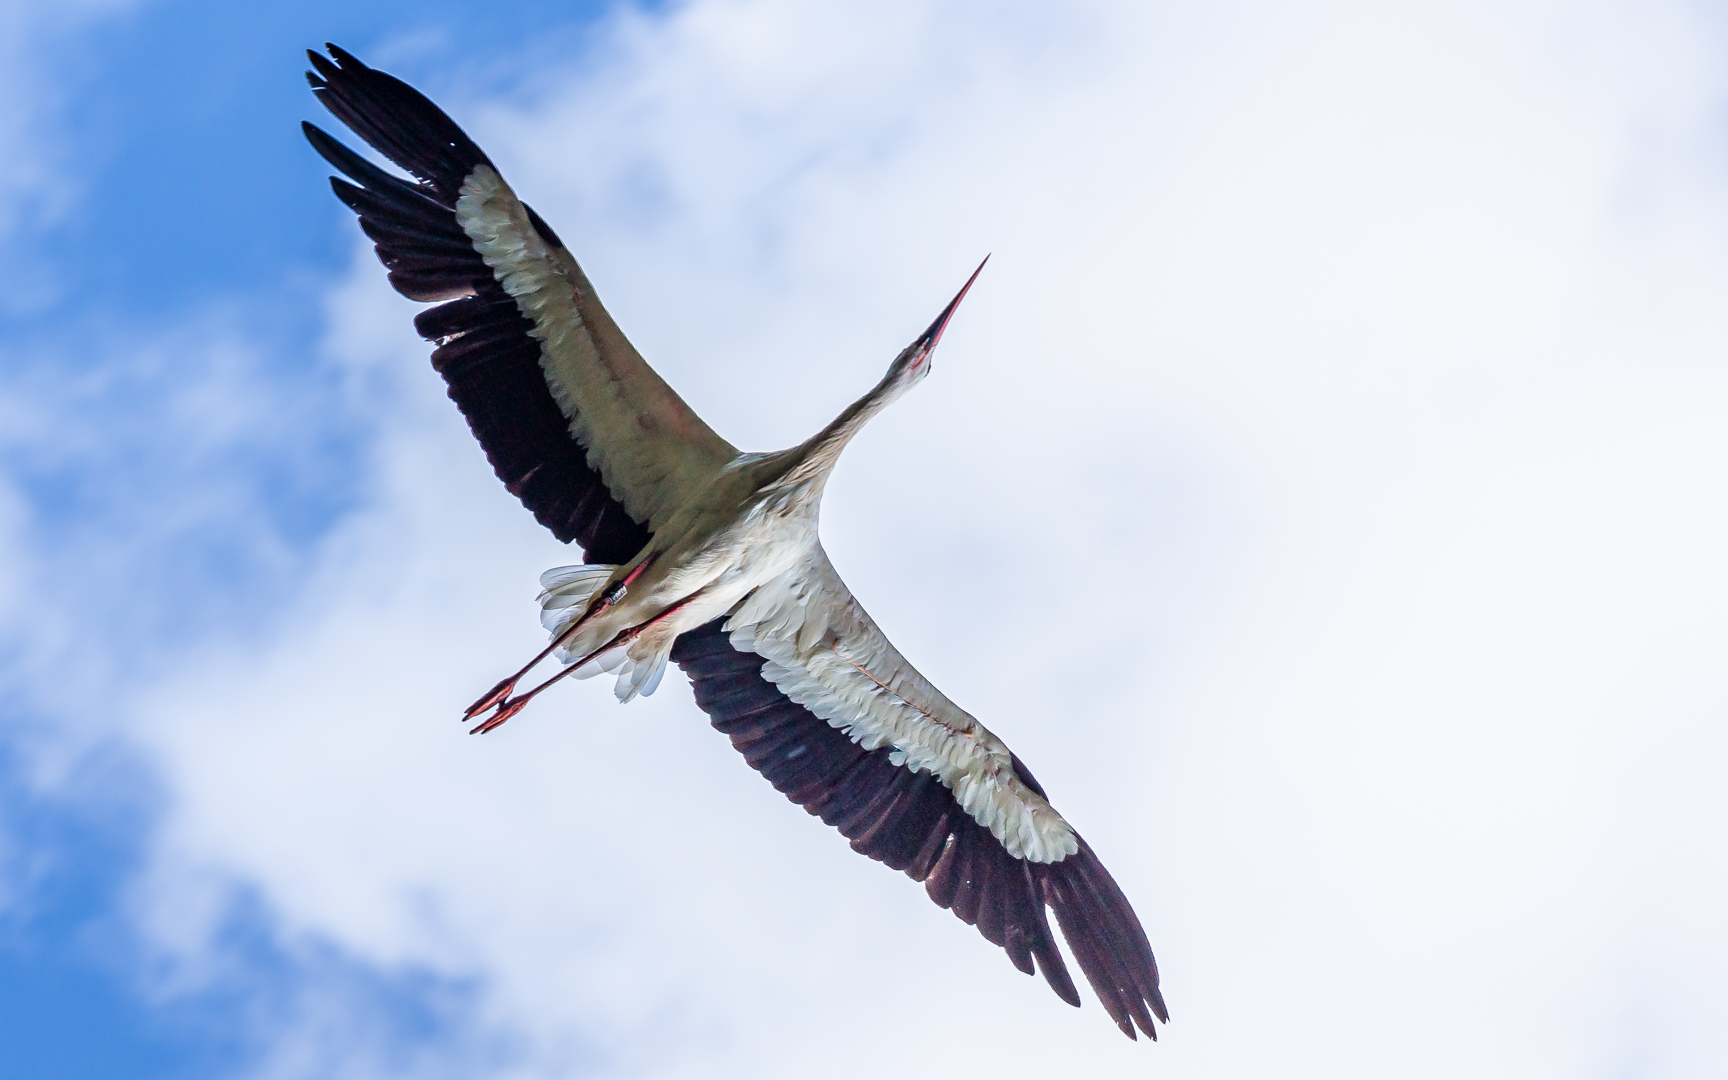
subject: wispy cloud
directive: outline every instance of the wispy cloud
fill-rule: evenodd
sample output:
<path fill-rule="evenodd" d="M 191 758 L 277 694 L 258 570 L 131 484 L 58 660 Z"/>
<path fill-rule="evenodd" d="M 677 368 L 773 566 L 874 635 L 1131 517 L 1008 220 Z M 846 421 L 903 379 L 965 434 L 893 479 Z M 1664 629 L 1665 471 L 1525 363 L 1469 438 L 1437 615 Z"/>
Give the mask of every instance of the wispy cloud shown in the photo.
<path fill-rule="evenodd" d="M 68 142 L 59 136 L 66 107 L 80 77 L 89 76 L 65 42 L 92 21 L 133 6 L 133 0 L 70 0 L 53 4 L 14 2 L 0 5 L 0 100 L 8 106 L 0 112 L 0 150 L 7 164 L 0 172 L 0 244 L 21 245 L 39 238 L 43 230 L 59 222 L 76 201 L 83 185 Z M 0 314 L 38 307 L 56 294 L 57 279 L 46 275 L 39 259 L 8 258 L 0 276 Z"/>

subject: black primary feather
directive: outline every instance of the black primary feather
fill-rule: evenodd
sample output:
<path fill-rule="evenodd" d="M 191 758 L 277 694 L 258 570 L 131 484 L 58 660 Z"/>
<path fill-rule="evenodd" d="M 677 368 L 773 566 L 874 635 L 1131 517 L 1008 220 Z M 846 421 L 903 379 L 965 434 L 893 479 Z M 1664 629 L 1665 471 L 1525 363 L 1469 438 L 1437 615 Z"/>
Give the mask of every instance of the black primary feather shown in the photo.
<path fill-rule="evenodd" d="M 1153 1017 L 1167 1021 L 1154 957 L 1141 925 L 1118 887 L 1083 839 L 1078 852 L 1056 863 L 1032 863 L 1011 856 L 994 835 L 962 809 L 950 790 L 932 775 L 892 764 L 889 746 L 867 752 L 839 730 L 791 700 L 761 674 L 764 658 L 732 647 L 721 618 L 679 637 L 671 657 L 689 676 L 697 702 L 751 765 L 789 798 L 840 831 L 856 850 L 924 882 L 931 900 L 975 926 L 1023 972 L 1041 971 L 1054 993 L 1077 1007 L 1081 1002 L 1049 926 L 1044 908 L 1051 907 L 1077 961 L 1111 1018 L 1132 1039 L 1137 1029 L 1156 1039 Z M 1042 794 L 1017 758 L 1016 774 Z"/>
<path fill-rule="evenodd" d="M 352 182 L 332 179 L 336 195 L 359 216 L 361 227 L 372 240 L 394 288 L 411 299 L 443 303 L 416 316 L 416 330 L 438 344 L 431 358 L 501 481 L 560 541 L 578 541 L 588 562 L 627 563 L 651 536 L 613 497 L 573 436 L 541 373 L 539 342 L 528 334 L 533 326 L 497 281 L 456 220 L 454 209 L 464 181 L 487 157 L 449 117 L 413 88 L 329 45 L 331 60 L 312 53 L 308 79 L 320 101 L 361 138 L 419 180 L 418 184 L 389 174 L 309 123 L 302 126 L 313 148 Z M 555 233 L 530 209 L 530 220 L 548 243 L 561 247 Z"/>

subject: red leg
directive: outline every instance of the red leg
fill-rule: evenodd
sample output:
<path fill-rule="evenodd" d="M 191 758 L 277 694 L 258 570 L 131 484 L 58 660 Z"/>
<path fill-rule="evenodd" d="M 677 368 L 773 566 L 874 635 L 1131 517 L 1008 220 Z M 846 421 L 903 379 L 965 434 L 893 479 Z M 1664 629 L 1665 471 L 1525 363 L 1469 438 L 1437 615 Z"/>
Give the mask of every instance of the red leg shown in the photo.
<path fill-rule="evenodd" d="M 675 603 L 644 623 L 622 630 L 604 645 L 541 683 L 523 695 L 503 701 L 497 713 L 472 730 L 469 734 L 483 734 L 495 729 L 522 710 L 532 698 L 602 654 L 633 640 L 645 631 L 687 605 L 700 594 L 700 590 Z"/>
<path fill-rule="evenodd" d="M 471 720 L 474 716 L 504 701 L 512 692 L 518 681 L 570 638 L 591 619 L 612 606 L 625 595 L 627 589 L 658 557 L 655 551 L 635 567 L 619 582 L 609 587 L 596 596 L 578 619 L 519 671 L 499 682 L 484 696 L 468 707 L 462 718 L 464 722 Z M 493 717 L 499 724 L 503 721 Z"/>

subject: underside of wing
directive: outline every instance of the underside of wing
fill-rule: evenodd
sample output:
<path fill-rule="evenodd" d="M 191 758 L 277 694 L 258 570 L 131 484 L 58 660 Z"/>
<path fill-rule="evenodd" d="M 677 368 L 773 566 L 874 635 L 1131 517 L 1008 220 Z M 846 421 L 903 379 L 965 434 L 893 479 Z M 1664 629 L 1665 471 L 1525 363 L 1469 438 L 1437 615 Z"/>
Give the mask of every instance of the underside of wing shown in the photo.
<path fill-rule="evenodd" d="M 1006 745 L 977 720 L 944 695 L 899 653 L 841 580 L 819 543 L 788 571 L 758 588 L 730 614 L 727 624 L 733 645 L 768 659 L 762 673 L 793 701 L 846 732 L 868 750 L 891 744 L 897 762 L 936 775 L 972 816 L 1002 843 L 1010 855 L 1034 862 L 1054 862 L 1077 851 L 1078 841 L 1071 827 L 1020 774 Z"/>
<path fill-rule="evenodd" d="M 1084 840 L 1075 835 L 1075 851 L 1056 861 L 1035 862 L 1011 855 L 1000 839 L 957 799 L 954 791 L 931 771 L 913 768 L 892 742 L 867 749 L 857 737 L 788 697 L 763 671 L 772 661 L 735 646 L 722 618 L 679 637 L 671 656 L 690 676 L 697 703 L 747 760 L 783 794 L 846 835 L 854 849 L 924 883 L 929 896 L 1003 949 L 1021 972 L 1040 971 L 1060 998 L 1078 1007 L 1080 1000 L 1044 913 L 1052 909 L 1070 949 L 1109 1015 L 1131 1039 L 1138 1028 L 1155 1040 L 1154 1016 L 1167 1021 L 1151 947 L 1127 899 Z M 1015 758 L 1012 765 L 1022 781 L 1042 799 L 1043 790 Z"/>
<path fill-rule="evenodd" d="M 312 53 L 308 78 L 321 101 L 354 132 L 420 181 L 412 183 L 381 170 L 308 123 L 304 130 L 315 149 L 354 183 L 331 180 L 338 197 L 357 213 L 399 293 L 419 301 L 448 301 L 415 319 L 418 332 L 439 344 L 432 358 L 501 479 L 559 539 L 580 541 L 591 562 L 625 562 L 643 546 L 660 516 L 735 455 L 641 359 L 607 314 L 575 260 L 544 221 L 511 193 L 483 152 L 443 112 L 411 87 L 331 46 L 332 61 Z"/>

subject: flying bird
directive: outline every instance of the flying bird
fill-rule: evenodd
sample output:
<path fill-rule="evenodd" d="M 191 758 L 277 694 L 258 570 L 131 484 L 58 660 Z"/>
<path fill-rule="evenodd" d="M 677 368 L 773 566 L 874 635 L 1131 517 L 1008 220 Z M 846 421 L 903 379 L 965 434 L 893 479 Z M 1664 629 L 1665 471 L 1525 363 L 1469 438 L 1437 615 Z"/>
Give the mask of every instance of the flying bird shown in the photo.
<path fill-rule="evenodd" d="M 1089 846 L 1003 742 L 934 687 L 896 650 L 838 577 L 818 538 L 819 501 L 839 454 L 865 423 L 930 373 L 932 352 L 982 266 L 922 334 L 897 355 L 879 382 L 804 444 L 774 453 L 740 452 L 711 429 L 638 354 L 608 314 L 577 261 L 544 220 L 516 196 L 480 148 L 430 100 L 331 44 L 306 75 L 317 98 L 347 127 L 415 179 L 390 175 L 310 123 L 302 126 L 313 147 L 348 180 L 331 177 L 336 196 L 357 214 L 396 290 L 413 301 L 438 302 L 413 320 L 449 390 L 504 485 L 561 541 L 579 543 L 587 562 L 543 574 L 542 616 L 552 644 L 466 710 L 478 733 L 496 729 L 559 677 L 614 673 L 620 701 L 653 692 L 670 660 L 690 677 L 696 702 L 752 766 L 790 799 L 847 836 L 853 849 L 923 882 L 928 893 L 1075 1007 L 1081 1002 L 1045 914 L 1051 908 L 1072 954 L 1111 1018 L 1130 1039 L 1168 1020 L 1152 949 L 1130 903 Z M 522 694 L 517 684 L 549 655 L 564 664 L 557 674 Z"/>

